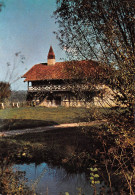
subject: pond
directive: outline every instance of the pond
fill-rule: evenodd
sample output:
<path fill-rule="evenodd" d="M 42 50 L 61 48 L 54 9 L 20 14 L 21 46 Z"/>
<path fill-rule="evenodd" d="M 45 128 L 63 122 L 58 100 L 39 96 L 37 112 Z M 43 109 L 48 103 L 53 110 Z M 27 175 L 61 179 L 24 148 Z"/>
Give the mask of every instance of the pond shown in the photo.
<path fill-rule="evenodd" d="M 14 171 L 21 171 L 25 173 L 25 177 L 27 178 L 27 184 L 31 189 L 33 188 L 36 192 L 38 194 L 43 195 L 41 194 L 56 195 L 65 195 L 65 192 L 67 192 L 71 195 L 79 195 L 79 191 L 80 191 L 82 195 L 92 195 L 94 191 L 93 188 L 90 183 L 90 180 L 87 179 L 85 173 L 81 173 L 71 174 L 67 173 L 62 167 L 58 167 L 49 165 L 46 163 L 42 163 L 39 165 L 34 164 L 36 163 L 32 163 L 30 164 L 24 164 L 14 165 L 13 167 Z M 103 182 L 102 184 L 96 184 L 96 188 L 98 192 L 101 186 L 103 186 Z"/>

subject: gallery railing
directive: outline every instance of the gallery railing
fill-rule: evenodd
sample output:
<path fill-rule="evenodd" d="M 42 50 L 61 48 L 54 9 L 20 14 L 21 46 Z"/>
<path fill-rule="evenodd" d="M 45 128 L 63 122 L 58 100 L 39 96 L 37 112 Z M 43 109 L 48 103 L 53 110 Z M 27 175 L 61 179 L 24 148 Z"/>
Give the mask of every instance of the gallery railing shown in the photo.
<path fill-rule="evenodd" d="M 28 87 L 28 91 L 70 91 L 83 90 L 87 90 L 89 89 L 89 85 L 85 84 L 78 84 L 74 85 L 52 85 L 38 86 L 33 86 L 29 87 L 31 86 Z"/>

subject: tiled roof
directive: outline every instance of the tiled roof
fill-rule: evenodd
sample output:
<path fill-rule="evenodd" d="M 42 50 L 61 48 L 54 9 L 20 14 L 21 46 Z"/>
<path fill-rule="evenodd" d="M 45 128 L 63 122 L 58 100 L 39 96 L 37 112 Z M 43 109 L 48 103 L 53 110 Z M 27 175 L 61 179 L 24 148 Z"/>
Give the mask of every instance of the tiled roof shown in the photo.
<path fill-rule="evenodd" d="M 99 66 L 97 62 L 90 60 L 91 61 L 87 61 L 83 60 L 85 61 L 78 61 L 62 62 L 58 62 L 51 66 L 47 66 L 47 64 L 43 63 L 34 65 L 31 69 L 22 76 L 22 78 L 26 78 L 25 81 L 50 80 L 58 80 L 60 79 L 64 80 L 68 79 L 87 78 L 97 75 L 101 72 L 101 68 Z"/>

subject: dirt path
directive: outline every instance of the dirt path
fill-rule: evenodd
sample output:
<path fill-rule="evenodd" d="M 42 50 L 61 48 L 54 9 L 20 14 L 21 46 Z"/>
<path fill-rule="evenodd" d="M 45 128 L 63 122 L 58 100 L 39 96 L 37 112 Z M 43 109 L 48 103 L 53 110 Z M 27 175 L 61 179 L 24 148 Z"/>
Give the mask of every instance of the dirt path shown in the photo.
<path fill-rule="evenodd" d="M 50 130 L 58 129 L 63 128 L 73 127 L 77 127 L 82 126 L 80 127 L 86 126 L 90 126 L 103 124 L 104 123 L 108 121 L 106 120 L 95 120 L 97 121 L 88 122 L 72 123 L 66 124 L 62 124 L 50 126 L 41 127 L 35 128 L 31 128 L 19 130 L 14 130 L 2 132 L 0 133 L 0 137 L 7 137 L 19 135 L 24 134 L 31 133 L 42 132 Z"/>

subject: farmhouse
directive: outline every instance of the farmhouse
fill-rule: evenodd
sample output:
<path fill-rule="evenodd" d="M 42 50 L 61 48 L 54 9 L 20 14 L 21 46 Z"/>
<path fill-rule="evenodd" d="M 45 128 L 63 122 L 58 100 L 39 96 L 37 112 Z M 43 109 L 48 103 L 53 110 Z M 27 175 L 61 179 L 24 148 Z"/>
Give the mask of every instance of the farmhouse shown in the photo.
<path fill-rule="evenodd" d="M 88 107 L 92 104 L 100 104 L 99 100 L 103 102 L 103 93 L 101 93 L 104 89 L 110 90 L 104 86 L 100 84 L 94 83 L 95 77 L 97 81 L 103 72 L 96 61 L 89 60 L 75 61 L 59 62 L 55 62 L 55 54 L 51 45 L 48 55 L 47 59 L 47 63 L 42 63 L 34 65 L 29 71 L 25 73 L 22 77 L 25 78 L 24 82 L 28 82 L 28 86 L 27 101 L 33 101 L 35 104 L 39 104 L 40 106 L 53 107 L 60 106 L 65 106 L 69 107 L 70 106 L 79 107 L 84 106 Z M 99 94 L 102 97 L 98 98 Z"/>

